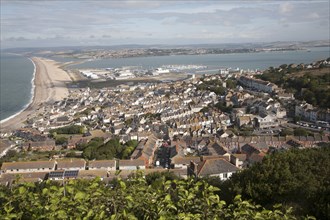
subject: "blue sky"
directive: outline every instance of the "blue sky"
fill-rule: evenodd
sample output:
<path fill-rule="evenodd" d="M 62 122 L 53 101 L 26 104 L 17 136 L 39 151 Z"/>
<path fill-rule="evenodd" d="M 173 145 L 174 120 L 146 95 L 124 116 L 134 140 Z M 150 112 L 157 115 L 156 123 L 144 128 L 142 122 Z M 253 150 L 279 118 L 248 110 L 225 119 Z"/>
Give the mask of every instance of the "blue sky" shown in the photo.
<path fill-rule="evenodd" d="M 102 45 L 135 44 L 189 44 L 212 43 L 232 43 L 255 42 L 324 40 L 329 39 L 329 14 L 330 0 L 292 1 L 276 1 L 264 0 L 252 1 L 248 0 L 242 1 L 176 1 L 172 0 L 162 1 L 122 1 L 72 0 L 50 1 L 1 0 L 1 48 L 16 47 L 57 46 Z"/>

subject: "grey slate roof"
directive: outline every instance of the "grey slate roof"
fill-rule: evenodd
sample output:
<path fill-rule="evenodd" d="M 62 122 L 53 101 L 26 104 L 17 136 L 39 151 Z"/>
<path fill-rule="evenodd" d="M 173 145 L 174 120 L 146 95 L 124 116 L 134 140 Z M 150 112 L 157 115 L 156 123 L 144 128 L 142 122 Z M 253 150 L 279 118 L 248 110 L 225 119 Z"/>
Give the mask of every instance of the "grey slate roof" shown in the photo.
<path fill-rule="evenodd" d="M 218 174 L 222 173 L 235 172 L 239 170 L 240 169 L 223 159 L 206 159 L 202 164 L 198 172 L 198 175 L 201 176 L 205 176 Z"/>
<path fill-rule="evenodd" d="M 254 146 L 250 144 L 246 144 L 242 146 L 241 149 L 242 152 L 247 154 L 250 155 L 253 153 L 257 153 L 257 154 L 261 152 Z"/>
<path fill-rule="evenodd" d="M 14 170 L 18 169 L 20 170 L 33 169 L 52 168 L 52 170 L 55 166 L 55 161 L 31 161 L 27 162 L 4 162 L 1 167 L 1 170 Z"/>
<path fill-rule="evenodd" d="M 63 169 L 65 169 L 85 167 L 86 163 L 86 161 L 84 160 L 61 160 L 57 162 L 57 168 L 58 170 Z"/>
<path fill-rule="evenodd" d="M 89 168 L 106 168 L 115 167 L 115 165 L 116 161 L 114 160 L 97 160 L 93 161 L 89 161 Z"/>
<path fill-rule="evenodd" d="M 145 164 L 144 160 L 141 160 L 138 159 L 134 160 L 121 160 L 117 161 L 119 162 L 119 167 L 126 166 L 145 166 Z"/>
<path fill-rule="evenodd" d="M 222 146 L 217 143 L 212 143 L 207 146 L 209 150 L 212 154 L 213 155 L 223 155 L 227 153 L 227 152 Z"/>

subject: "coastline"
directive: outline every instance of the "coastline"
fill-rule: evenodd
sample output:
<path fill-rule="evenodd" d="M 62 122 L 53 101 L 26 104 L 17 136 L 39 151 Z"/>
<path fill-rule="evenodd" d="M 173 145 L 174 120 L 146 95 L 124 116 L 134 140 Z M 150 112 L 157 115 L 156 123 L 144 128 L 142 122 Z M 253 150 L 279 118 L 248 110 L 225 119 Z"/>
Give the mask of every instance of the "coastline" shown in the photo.
<path fill-rule="evenodd" d="M 0 124 L 4 123 L 13 118 L 17 116 L 21 113 L 26 109 L 27 109 L 32 102 L 33 102 L 35 91 L 35 84 L 34 80 L 35 82 L 36 70 L 36 66 L 33 60 L 29 57 L 28 59 L 31 61 L 34 67 L 33 76 L 31 80 L 31 96 L 28 103 L 24 105 L 22 109 L 10 116 L 4 119 L 0 120 Z M 1 126 L 0 129 L 1 131 Z"/>
<path fill-rule="evenodd" d="M 65 83 L 72 81 L 68 73 L 63 70 L 59 68 L 59 63 L 52 60 L 37 57 L 33 57 L 28 59 L 30 59 L 34 66 L 34 74 L 32 80 L 31 99 L 24 109 L 9 117 L 0 121 L 0 129 L 1 133 L 9 132 L 15 129 L 22 127 L 24 122 L 28 119 L 30 115 L 37 114 L 41 113 L 42 111 L 40 107 L 49 103 L 61 100 L 68 96 L 68 89 Z"/>

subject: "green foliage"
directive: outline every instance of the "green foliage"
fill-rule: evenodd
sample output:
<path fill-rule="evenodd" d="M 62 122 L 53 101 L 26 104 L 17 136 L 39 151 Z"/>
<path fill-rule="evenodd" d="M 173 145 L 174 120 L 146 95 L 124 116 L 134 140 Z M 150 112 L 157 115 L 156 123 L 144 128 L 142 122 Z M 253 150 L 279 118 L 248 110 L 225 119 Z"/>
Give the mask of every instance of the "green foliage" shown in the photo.
<path fill-rule="evenodd" d="M 239 135 L 244 136 L 251 136 L 253 135 L 253 131 L 254 131 L 253 127 L 242 126 L 244 127 L 240 128 Z"/>
<path fill-rule="evenodd" d="M 133 152 L 137 146 L 138 145 L 138 141 L 136 140 L 131 140 L 126 143 L 125 143 L 123 151 L 121 153 L 120 159 L 129 159 L 130 156 Z"/>
<path fill-rule="evenodd" d="M 149 112 L 147 113 L 143 116 L 147 119 L 154 120 L 160 120 L 160 118 L 161 114 L 159 113 L 157 113 L 153 114 Z"/>
<path fill-rule="evenodd" d="M 130 141 L 128 141 L 124 146 L 120 143 L 118 138 L 111 139 L 106 143 L 102 143 L 105 141 L 101 138 L 94 138 L 86 145 L 81 146 L 78 148 L 83 149 L 83 157 L 90 160 L 95 159 L 99 160 L 108 159 L 118 158 L 119 159 L 128 159 L 137 146 L 138 142 L 134 140 Z"/>
<path fill-rule="evenodd" d="M 1 166 L 3 162 L 19 161 L 17 160 L 20 158 L 20 154 L 15 150 L 9 150 L 4 156 L 0 158 L 0 164 Z"/>
<path fill-rule="evenodd" d="M 55 140 L 55 144 L 58 145 L 63 145 L 68 143 L 68 138 L 64 136 L 56 136 Z"/>
<path fill-rule="evenodd" d="M 167 171 L 163 172 L 153 172 L 145 176 L 146 181 L 148 185 L 150 185 L 155 188 L 159 188 L 163 187 L 163 183 L 164 181 L 173 180 L 179 180 L 180 178 L 172 172 L 168 172 Z"/>
<path fill-rule="evenodd" d="M 236 88 L 237 84 L 237 83 L 236 79 L 228 79 L 226 82 L 226 87 L 230 89 L 232 89 Z"/>
<path fill-rule="evenodd" d="M 308 131 L 306 129 L 302 128 L 295 128 L 293 133 L 294 133 L 295 136 L 307 136 L 308 135 Z"/>
<path fill-rule="evenodd" d="M 221 190 L 220 195 L 228 201 L 232 203 L 234 196 L 241 193 L 244 199 L 252 199 L 253 201 L 266 207 L 270 207 L 281 202 L 284 207 L 292 207 L 295 214 L 300 215 L 313 215 L 320 219 L 330 219 L 329 207 L 330 201 L 329 194 L 330 196 L 330 150 L 329 145 L 327 147 L 312 149 L 298 150 L 296 149 L 282 152 L 278 152 L 264 158 L 263 162 L 255 164 L 251 168 L 243 170 L 242 172 L 234 174 L 230 179 L 221 184 Z"/>
<path fill-rule="evenodd" d="M 48 181 L 43 183 L 37 184 L 26 183 L 14 186 L 10 189 L 2 187 L 0 191 L 0 201 L 2 205 L 0 209 L 0 214 L 3 219 L 295 219 L 289 210 L 282 212 L 277 206 L 272 210 L 267 210 L 262 207 L 247 201 L 243 201 L 240 196 L 236 197 L 233 203 L 228 206 L 219 197 L 216 193 L 219 189 L 201 180 L 197 181 L 192 179 L 184 180 L 162 180 L 161 187 L 155 188 L 148 184 L 141 174 L 137 173 L 127 181 L 119 180 L 114 181 L 111 188 L 98 179 L 90 180 L 74 180 L 66 181 L 64 185 L 56 182 L 52 182 Z"/>
<path fill-rule="evenodd" d="M 84 133 L 84 128 L 83 126 L 75 125 L 68 125 L 70 126 L 60 127 L 62 128 L 53 129 L 48 132 L 51 134 L 55 133 L 58 134 L 80 134 Z"/>
<path fill-rule="evenodd" d="M 104 140 L 103 138 L 95 137 L 97 138 L 93 138 L 86 146 L 85 144 L 78 147 L 80 148 L 77 149 L 83 150 L 83 157 L 87 159 L 96 159 L 94 158 L 93 158 L 93 154 L 94 154 L 96 149 L 103 145 Z"/>
<path fill-rule="evenodd" d="M 269 68 L 269 69 L 265 71 L 262 75 L 257 75 L 256 77 L 263 80 L 268 81 L 269 81 L 276 84 L 280 86 L 282 86 L 284 82 L 284 78 L 286 74 L 283 72 L 279 72 L 279 69 L 277 69 Z"/>
<path fill-rule="evenodd" d="M 9 150 L 4 157 L 12 158 L 18 155 L 18 154 L 16 150 Z"/>
<path fill-rule="evenodd" d="M 30 161 L 47 160 L 55 154 L 59 152 L 55 151 L 34 151 L 33 153 L 24 151 L 9 150 L 6 155 L 0 158 L 0 166 L 1 166 L 3 162 L 22 161 Z"/>
<path fill-rule="evenodd" d="M 198 112 L 206 113 L 210 111 L 210 108 L 208 107 L 204 107 Z"/>
<path fill-rule="evenodd" d="M 318 75 L 312 75 L 311 73 L 307 73 L 302 76 L 298 77 L 292 77 L 290 72 L 295 72 L 300 71 L 299 67 L 293 68 L 284 64 L 277 68 L 270 68 L 261 75 L 256 76 L 263 80 L 272 82 L 282 87 L 295 93 L 295 98 L 300 100 L 304 100 L 310 104 L 324 108 L 330 108 L 330 89 L 328 85 L 330 84 L 330 72 L 320 76 Z"/>
<path fill-rule="evenodd" d="M 217 94 L 218 95 L 224 95 L 226 91 L 226 90 L 222 85 L 222 81 L 218 80 L 212 80 L 208 81 L 203 81 L 203 83 L 199 84 L 197 87 L 198 90 L 205 90 L 213 92 Z"/>
<path fill-rule="evenodd" d="M 280 133 L 281 136 L 286 136 L 293 135 L 294 134 L 292 129 L 284 128 L 286 129 L 283 129 Z"/>
<path fill-rule="evenodd" d="M 70 158 L 79 158 L 80 156 L 81 155 L 77 155 L 74 151 L 68 151 L 70 152 L 66 153 L 65 157 Z"/>
<path fill-rule="evenodd" d="M 233 108 L 232 106 L 228 106 L 228 107 L 223 103 L 222 102 L 219 102 L 213 106 L 215 107 L 223 112 L 230 113 L 231 113 Z"/>
<path fill-rule="evenodd" d="M 133 119 L 131 118 L 128 119 L 124 121 L 126 122 L 124 122 L 126 126 L 131 126 L 133 121 Z"/>

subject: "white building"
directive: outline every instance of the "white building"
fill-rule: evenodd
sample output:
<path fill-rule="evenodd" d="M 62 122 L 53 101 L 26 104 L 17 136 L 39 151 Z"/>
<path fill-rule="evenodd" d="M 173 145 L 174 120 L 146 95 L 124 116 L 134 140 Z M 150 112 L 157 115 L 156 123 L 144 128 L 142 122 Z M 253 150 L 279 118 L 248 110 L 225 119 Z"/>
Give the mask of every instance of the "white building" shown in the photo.
<path fill-rule="evenodd" d="M 1 167 L 1 173 L 15 173 L 34 172 L 47 172 L 55 170 L 56 163 L 54 162 L 56 161 L 32 161 L 30 162 L 4 162 Z"/>
<path fill-rule="evenodd" d="M 256 90 L 268 93 L 270 93 L 274 92 L 278 88 L 275 84 L 265 81 L 248 77 L 244 76 L 242 76 L 239 78 L 239 82 L 245 86 Z"/>
<path fill-rule="evenodd" d="M 255 117 L 256 126 L 263 129 L 263 128 L 267 128 L 274 127 L 278 126 L 279 124 L 278 120 L 276 116 L 267 115 L 266 117 L 261 117 L 259 116 Z"/>

